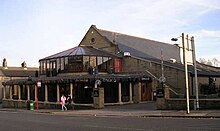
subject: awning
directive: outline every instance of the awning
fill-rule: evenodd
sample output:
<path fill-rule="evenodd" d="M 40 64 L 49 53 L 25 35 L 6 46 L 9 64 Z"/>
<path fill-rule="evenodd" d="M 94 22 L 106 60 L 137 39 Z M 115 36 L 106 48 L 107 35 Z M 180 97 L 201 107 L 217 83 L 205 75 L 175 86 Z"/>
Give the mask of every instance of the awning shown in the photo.
<path fill-rule="evenodd" d="M 83 75 L 81 74 L 77 75 L 70 75 L 60 76 L 48 77 L 44 76 L 38 77 L 30 77 L 27 79 L 16 79 L 1 83 L 4 85 L 10 85 L 8 86 L 15 85 L 33 85 L 37 83 L 37 82 L 48 83 L 70 83 L 74 81 L 95 82 L 93 81 L 99 80 L 103 82 L 107 82 L 130 81 L 134 82 L 143 81 L 151 81 L 151 78 L 145 75 L 141 74 L 94 74 L 96 75 L 85 74 Z"/>

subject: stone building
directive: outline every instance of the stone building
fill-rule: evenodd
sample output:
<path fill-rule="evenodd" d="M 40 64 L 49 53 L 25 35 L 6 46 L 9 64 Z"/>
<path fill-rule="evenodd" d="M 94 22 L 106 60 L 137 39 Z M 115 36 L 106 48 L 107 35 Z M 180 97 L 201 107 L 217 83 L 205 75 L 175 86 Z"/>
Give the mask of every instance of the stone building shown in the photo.
<path fill-rule="evenodd" d="M 12 80 L 4 83 L 5 87 L 8 85 L 10 90 L 13 90 L 14 86 L 25 87 L 27 99 L 25 100 L 32 100 L 39 101 L 39 108 L 45 108 L 56 107 L 59 105 L 60 97 L 62 94 L 71 96 L 76 104 L 80 106 L 85 105 L 95 106 L 96 96 L 102 96 L 98 99 L 98 103 L 102 103 L 100 107 L 110 104 L 114 104 L 137 103 L 143 101 L 150 101 L 155 100 L 155 93 L 157 89 L 165 86 L 169 88 L 170 93 L 169 98 L 185 98 L 185 81 L 184 68 L 181 49 L 175 45 L 137 37 L 105 30 L 99 29 L 94 25 L 92 25 L 87 32 L 78 46 L 58 53 L 41 59 L 39 61 L 40 65 L 38 77 L 32 77 L 28 79 Z M 220 73 L 219 68 L 203 65 L 198 62 L 198 78 L 199 84 L 209 83 L 210 78 L 214 78 L 216 86 L 219 86 L 219 81 Z M 188 65 L 189 83 L 190 95 L 195 97 L 195 77 L 193 65 Z M 11 100 L 4 97 L 5 102 L 4 106 L 6 107 L 11 105 Z M 19 107 L 25 107 L 26 105 L 25 101 L 20 101 Z M 191 57 L 192 61 L 192 52 L 187 52 L 187 57 Z M 36 82 L 41 82 L 41 88 L 37 86 Z"/>
<path fill-rule="evenodd" d="M 5 58 L 4 57 L 2 64 L 2 66 L 0 68 L 0 102 L 2 101 L 3 95 L 3 87 L 2 83 L 5 82 L 12 80 L 18 79 L 22 79 L 30 77 L 35 77 L 35 74 L 37 70 L 38 72 L 38 68 L 24 66 L 18 67 L 13 67 L 7 66 L 7 62 Z M 11 90 L 12 95 L 11 97 L 17 99 L 18 97 L 18 89 L 15 84 L 13 92 Z M 6 98 L 9 98 L 10 97 L 9 94 L 9 90 L 7 90 L 7 93 Z"/>

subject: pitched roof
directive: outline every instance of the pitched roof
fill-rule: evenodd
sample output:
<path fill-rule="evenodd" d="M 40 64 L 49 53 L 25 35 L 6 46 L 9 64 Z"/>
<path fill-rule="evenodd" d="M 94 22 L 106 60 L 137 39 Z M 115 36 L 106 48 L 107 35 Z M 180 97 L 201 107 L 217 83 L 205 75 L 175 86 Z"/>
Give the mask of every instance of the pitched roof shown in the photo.
<path fill-rule="evenodd" d="M 213 77 L 220 77 L 220 68 L 212 66 L 207 65 L 197 62 L 197 70 L 198 76 L 202 76 L 206 77 L 204 76 Z M 193 75 L 195 74 L 194 70 L 194 66 L 190 66 L 189 69 Z"/>
<path fill-rule="evenodd" d="M 164 64 L 166 66 L 172 67 L 181 70 L 185 70 L 184 66 L 180 61 L 180 51 L 178 47 L 177 46 L 162 42 L 151 40 L 133 36 L 128 35 L 119 33 L 95 28 L 97 27 L 92 25 L 93 28 L 97 30 L 100 34 L 112 43 L 118 46 L 121 51 L 126 52 L 130 52 L 131 56 L 138 57 L 136 58 L 141 58 L 152 61 L 158 63 L 162 62 L 161 61 L 161 49 L 163 50 L 163 54 Z M 197 70 L 198 76 L 205 76 L 220 77 L 220 71 L 219 69 L 213 70 L 205 65 L 203 68 L 200 64 L 197 66 Z M 194 74 L 194 66 L 190 65 L 188 65 L 188 72 L 190 72 L 193 76 Z M 176 63 L 169 62 L 171 58 L 176 60 L 178 62 Z"/>
<path fill-rule="evenodd" d="M 0 67 L 0 74 L 1 76 L 10 77 L 24 77 L 33 76 L 33 77 L 35 76 L 35 72 L 38 71 L 38 68 L 28 68 L 24 69 L 23 67 L 9 67 L 6 69 L 5 69 L 2 67 Z"/>
<path fill-rule="evenodd" d="M 100 56 L 115 57 L 115 56 L 105 51 L 95 48 L 91 46 L 79 46 L 72 48 L 61 52 L 50 56 L 44 58 L 39 61 L 46 59 L 50 59 L 63 57 L 70 56 L 81 56 L 79 55 L 88 56 Z"/>
<path fill-rule="evenodd" d="M 147 58 L 155 58 L 160 59 L 161 57 L 161 50 L 163 50 L 163 59 L 166 60 L 174 59 L 178 62 L 180 62 L 180 52 L 177 46 L 166 43 L 156 41 L 128 35 L 114 32 L 104 30 L 100 29 L 97 29 L 102 36 L 103 36 L 113 43 L 117 45 L 118 45 L 119 49 L 124 52 L 131 52 L 129 53 L 133 56 Z"/>
<path fill-rule="evenodd" d="M 220 69 L 215 67 L 209 68 L 208 69 L 205 65 L 201 66 L 200 63 L 197 62 L 197 75 L 200 77 L 220 77 Z M 178 63 L 174 63 L 166 61 L 163 61 L 163 65 L 169 67 L 179 70 L 185 71 L 185 67 L 184 64 Z M 188 71 L 193 77 L 195 74 L 195 72 L 194 67 L 195 66 L 191 65 L 186 66 L 188 67 Z M 156 63 L 160 64 L 161 62 L 161 60 L 153 58 L 151 59 L 147 59 L 149 60 L 155 63 Z M 217 69 L 212 69 L 212 68 L 216 68 Z"/>

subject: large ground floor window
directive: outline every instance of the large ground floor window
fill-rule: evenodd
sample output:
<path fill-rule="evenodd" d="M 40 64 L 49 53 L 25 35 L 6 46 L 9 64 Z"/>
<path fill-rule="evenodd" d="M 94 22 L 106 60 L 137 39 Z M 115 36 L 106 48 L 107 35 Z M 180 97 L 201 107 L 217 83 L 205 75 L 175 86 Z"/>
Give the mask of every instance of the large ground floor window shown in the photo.
<path fill-rule="evenodd" d="M 102 85 L 104 88 L 104 102 L 107 103 L 117 103 L 118 101 L 118 83 L 116 82 L 108 83 L 110 82 L 103 82 Z"/>

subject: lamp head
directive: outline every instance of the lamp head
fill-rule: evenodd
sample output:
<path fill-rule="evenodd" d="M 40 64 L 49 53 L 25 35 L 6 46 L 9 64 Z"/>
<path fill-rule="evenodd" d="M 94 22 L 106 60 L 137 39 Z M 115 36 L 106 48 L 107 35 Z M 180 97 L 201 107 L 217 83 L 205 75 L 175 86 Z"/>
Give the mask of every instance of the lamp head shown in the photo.
<path fill-rule="evenodd" d="M 178 41 L 178 39 L 176 38 L 172 38 L 171 41 Z"/>

